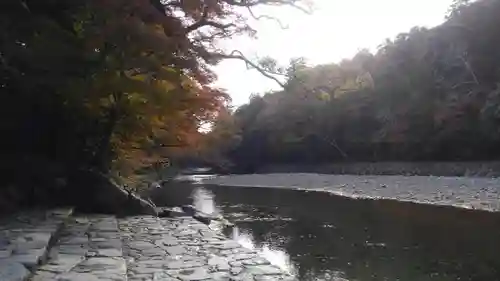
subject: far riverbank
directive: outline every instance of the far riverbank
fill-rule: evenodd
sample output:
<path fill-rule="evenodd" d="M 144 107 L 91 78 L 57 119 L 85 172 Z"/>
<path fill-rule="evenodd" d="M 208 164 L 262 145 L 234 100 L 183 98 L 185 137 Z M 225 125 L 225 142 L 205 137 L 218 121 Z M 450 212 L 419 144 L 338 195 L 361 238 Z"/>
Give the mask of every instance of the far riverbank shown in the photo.
<path fill-rule="evenodd" d="M 331 174 L 372 175 L 400 175 L 429 176 L 488 177 L 500 177 L 500 161 L 484 161 L 462 162 L 458 161 L 452 162 L 442 162 L 435 161 L 431 162 L 345 162 L 321 164 L 271 164 L 258 166 L 253 172 L 258 173 L 308 173 Z"/>
<path fill-rule="evenodd" d="M 500 211 L 500 179 L 492 178 L 468 177 L 409 176 L 390 176 L 372 175 L 368 176 L 358 175 L 336 175 L 305 173 L 277 173 L 275 174 L 260 174 L 232 175 L 209 178 L 202 181 L 203 184 L 239 187 L 252 187 L 298 189 L 326 192 L 338 195 L 356 198 L 391 199 L 401 201 L 440 205 L 448 205 L 457 207 L 490 211 Z"/>

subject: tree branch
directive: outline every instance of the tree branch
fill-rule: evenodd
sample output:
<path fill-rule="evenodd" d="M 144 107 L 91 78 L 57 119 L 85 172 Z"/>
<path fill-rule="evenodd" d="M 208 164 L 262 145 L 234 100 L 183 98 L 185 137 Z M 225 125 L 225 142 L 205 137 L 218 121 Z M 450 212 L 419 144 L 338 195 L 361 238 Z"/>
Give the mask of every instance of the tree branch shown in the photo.
<path fill-rule="evenodd" d="M 252 7 L 260 5 L 271 5 L 276 6 L 287 5 L 294 8 L 299 10 L 307 14 L 311 14 L 310 10 L 300 6 L 295 3 L 300 2 L 300 0 L 221 0 L 224 2 L 230 5 L 232 5 L 242 7 Z"/>
<path fill-rule="evenodd" d="M 226 24 L 220 23 L 213 21 L 207 20 L 208 16 L 208 9 L 205 5 L 204 10 L 201 19 L 195 23 L 187 27 L 186 28 L 185 32 L 186 34 L 198 29 L 204 26 L 209 26 L 224 30 L 230 27 L 235 27 L 236 25 L 232 23 L 228 23 Z"/>
<path fill-rule="evenodd" d="M 212 21 L 204 20 L 203 19 L 186 28 L 186 33 L 189 33 L 200 28 L 201 27 L 206 26 L 210 26 L 219 29 L 223 30 L 228 28 L 231 27 L 236 27 L 236 25 L 232 23 L 230 23 L 224 24 Z"/>
<path fill-rule="evenodd" d="M 256 16 L 253 12 L 251 8 L 252 7 L 247 7 L 247 9 L 249 13 L 255 20 L 259 20 L 264 19 L 272 20 L 276 21 L 279 24 L 282 29 L 287 29 L 289 28 L 288 25 L 284 25 L 279 19 L 271 16 L 265 15 Z"/>
<path fill-rule="evenodd" d="M 230 54 L 214 53 L 210 54 L 213 58 L 224 59 L 236 59 L 244 61 L 249 69 L 254 69 L 261 73 L 264 76 L 275 81 L 277 83 L 283 88 L 285 88 L 285 84 L 283 83 L 278 79 L 272 75 L 271 76 L 270 72 L 263 69 L 256 64 L 251 61 L 243 55 L 240 51 L 236 50 L 233 50 Z M 272 74 L 276 74 L 278 73 L 274 73 Z"/>

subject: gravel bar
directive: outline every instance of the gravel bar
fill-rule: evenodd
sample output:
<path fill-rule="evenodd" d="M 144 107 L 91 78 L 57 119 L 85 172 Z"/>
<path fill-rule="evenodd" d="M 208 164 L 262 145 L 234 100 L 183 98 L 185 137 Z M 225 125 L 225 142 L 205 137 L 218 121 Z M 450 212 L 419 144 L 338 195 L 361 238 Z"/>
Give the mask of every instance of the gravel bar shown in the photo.
<path fill-rule="evenodd" d="M 380 176 L 336 175 L 301 173 L 292 174 L 258 174 L 222 176 L 203 180 L 202 184 L 207 184 L 242 187 L 283 188 L 327 192 L 354 198 L 389 199 L 439 205 L 449 205 L 457 207 L 490 211 L 500 211 L 500 178 L 495 178 L 416 176 Z"/>

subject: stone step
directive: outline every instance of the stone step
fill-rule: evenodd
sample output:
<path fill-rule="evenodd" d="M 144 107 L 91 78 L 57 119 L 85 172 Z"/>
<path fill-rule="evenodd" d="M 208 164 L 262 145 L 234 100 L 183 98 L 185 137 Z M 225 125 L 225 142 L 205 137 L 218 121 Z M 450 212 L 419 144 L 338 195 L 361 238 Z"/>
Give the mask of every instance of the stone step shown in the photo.
<path fill-rule="evenodd" d="M 22 212 L 6 217 L 0 218 L 0 281 L 19 281 L 26 280 L 30 274 L 30 270 L 34 271 L 37 267 L 46 261 L 51 244 L 53 244 L 66 219 L 72 214 L 72 208 L 63 208 L 47 211 L 35 210 Z"/>

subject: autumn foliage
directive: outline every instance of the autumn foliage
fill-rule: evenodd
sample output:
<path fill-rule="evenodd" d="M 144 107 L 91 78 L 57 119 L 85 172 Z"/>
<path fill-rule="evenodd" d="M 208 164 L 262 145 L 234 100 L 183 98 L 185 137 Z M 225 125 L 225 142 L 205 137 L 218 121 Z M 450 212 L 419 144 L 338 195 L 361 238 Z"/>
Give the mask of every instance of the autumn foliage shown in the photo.
<path fill-rule="evenodd" d="M 238 34 L 255 34 L 246 19 L 240 12 L 262 4 L 284 4 L 296 6 L 298 1 L 284 1 L 186 0 L 182 1 L 138 0 L 44 0 L 5 0 L 0 2 L 0 93 L 3 99 L 0 111 L 1 129 L 4 142 L 1 153 L 4 157 L 1 167 L 12 183 L 26 178 L 27 171 L 39 170 L 44 174 L 54 173 L 65 174 L 68 170 L 94 169 L 126 178 L 139 168 L 146 167 L 168 156 L 172 151 L 191 147 L 201 136 L 198 127 L 211 123 L 228 101 L 228 95 L 212 85 L 216 78 L 210 67 L 227 58 L 243 59 L 218 48 L 217 42 Z"/>

